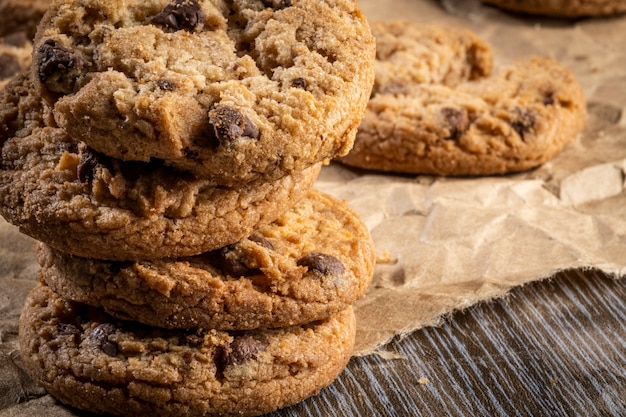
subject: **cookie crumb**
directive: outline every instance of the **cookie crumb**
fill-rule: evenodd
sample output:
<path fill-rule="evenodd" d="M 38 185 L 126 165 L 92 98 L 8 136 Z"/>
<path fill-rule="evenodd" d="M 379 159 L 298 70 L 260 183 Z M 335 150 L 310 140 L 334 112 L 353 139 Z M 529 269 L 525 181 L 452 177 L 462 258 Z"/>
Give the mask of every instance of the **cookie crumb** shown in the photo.
<path fill-rule="evenodd" d="M 397 256 L 392 255 L 388 250 L 385 250 L 377 256 L 376 262 L 379 264 L 384 264 L 391 265 L 395 264 L 399 261 L 398 260 Z"/>

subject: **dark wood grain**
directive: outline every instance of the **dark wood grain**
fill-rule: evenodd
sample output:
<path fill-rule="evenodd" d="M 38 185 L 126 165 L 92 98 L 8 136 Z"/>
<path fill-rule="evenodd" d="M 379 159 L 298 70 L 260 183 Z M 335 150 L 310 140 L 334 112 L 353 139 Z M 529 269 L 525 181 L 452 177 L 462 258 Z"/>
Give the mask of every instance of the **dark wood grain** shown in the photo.
<path fill-rule="evenodd" d="M 339 379 L 319 395 L 293 407 L 270 415 L 274 416 L 517 416 L 626 416 L 626 281 L 608 277 L 597 271 L 584 272 L 575 270 L 558 274 L 552 279 L 514 289 L 508 297 L 479 305 L 465 311 L 454 314 L 440 327 L 423 329 L 391 344 L 387 349 L 399 355 L 400 359 L 384 359 L 378 356 L 354 358 Z"/>

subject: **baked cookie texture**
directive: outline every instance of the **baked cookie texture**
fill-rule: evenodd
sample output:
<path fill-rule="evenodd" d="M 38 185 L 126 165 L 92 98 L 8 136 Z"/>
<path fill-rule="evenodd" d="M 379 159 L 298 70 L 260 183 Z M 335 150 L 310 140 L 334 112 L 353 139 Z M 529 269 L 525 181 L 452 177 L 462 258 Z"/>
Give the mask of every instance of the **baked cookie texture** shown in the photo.
<path fill-rule="evenodd" d="M 213 330 L 199 332 L 166 330 L 137 325 L 112 319 L 96 309 L 62 299 L 47 287 L 40 284 L 32 290 L 26 301 L 20 321 L 20 343 L 25 367 L 57 399 L 76 408 L 109 415 L 200 416 L 255 416 L 293 404 L 315 393 L 328 384 L 343 370 L 352 352 L 355 330 L 354 314 L 351 307 L 325 320 L 304 325 L 278 329 L 231 333 Z"/>
<path fill-rule="evenodd" d="M 72 139 L 63 129 L 51 126 L 50 115 L 41 105 L 28 76 L 24 74 L 12 81 L 15 88 L 5 88 L 0 95 L 0 120 L 3 126 L 0 135 L 2 154 L 0 169 L 0 212 L 6 220 L 20 227 L 21 231 L 58 249 L 81 256 L 115 260 L 131 260 L 191 256 L 234 243 L 251 234 L 255 228 L 272 222 L 303 197 L 312 186 L 319 172 L 319 164 L 271 182 L 232 188 L 217 187 L 207 180 L 199 179 L 189 174 L 175 171 L 158 162 L 123 162 L 103 155 Z"/>
<path fill-rule="evenodd" d="M 452 87 L 468 80 L 475 80 L 490 75 L 493 67 L 493 55 L 491 47 L 471 31 L 462 28 L 446 27 L 430 24 L 419 24 L 402 21 L 369 21 L 377 43 L 375 66 L 375 79 L 372 95 L 382 93 L 386 90 L 413 84 L 440 84 Z"/>
<path fill-rule="evenodd" d="M 33 40 L 39 23 L 50 4 L 52 0 L 0 0 L 0 36 L 5 36 L 19 32 L 24 32 L 27 36 L 28 40 Z"/>
<path fill-rule="evenodd" d="M 0 215 L 35 240 L 40 282 L 28 295 L 20 319 L 20 346 L 24 370 L 56 399 L 80 410 L 116 416 L 257 416 L 303 401 L 331 383 L 346 366 L 353 352 L 356 330 L 353 304 L 364 295 L 372 279 L 376 252 L 367 227 L 345 203 L 312 188 L 323 164 L 350 151 L 374 83 L 375 39 L 355 0 L 52 0 L 34 39 L 25 31 L 24 60 L 1 58 L 5 87 L 0 90 Z"/>
<path fill-rule="evenodd" d="M 100 152 L 118 159 L 144 161 L 156 159 L 219 185 L 234 186 L 249 182 L 274 180 L 312 165 L 346 153 L 351 147 L 374 80 L 375 42 L 368 25 L 355 0 L 306 0 L 290 1 L 248 0 L 157 0 L 139 1 L 55 0 L 44 17 L 35 41 L 33 73 L 41 93 L 53 107 L 56 122 L 72 136 Z"/>
<path fill-rule="evenodd" d="M 22 31 L 13 33 L 0 37 L 0 89 L 4 87 L 14 76 L 30 67 L 32 59 L 32 44 L 26 33 Z"/>
<path fill-rule="evenodd" d="M 531 169 L 554 157 L 585 128 L 586 104 L 582 88 L 570 71 L 554 59 L 542 57 L 532 57 L 519 60 L 500 70 L 496 75 L 488 76 L 489 71 L 483 71 L 484 77 L 462 77 L 466 80 L 451 86 L 441 82 L 416 82 L 396 81 L 390 66 L 380 66 L 385 84 L 379 85 L 377 91 L 370 100 L 353 149 L 348 156 L 338 159 L 345 164 L 366 169 L 404 173 L 458 176 L 494 175 Z M 383 43 L 387 37 L 376 35 Z"/>
<path fill-rule="evenodd" d="M 306 198 L 271 224 L 259 228 L 249 237 L 219 250 L 193 257 L 180 259 L 165 259 L 142 262 L 108 262 L 72 256 L 40 244 L 37 251 L 43 281 L 62 297 L 102 308 L 113 316 L 165 328 L 207 328 L 238 330 L 298 325 L 319 320 L 345 309 L 363 296 L 372 279 L 375 260 L 375 249 L 367 228 L 356 214 L 344 203 L 319 191 L 311 190 Z"/>
<path fill-rule="evenodd" d="M 532 14 L 571 18 L 590 16 L 606 16 L 626 12 L 626 3 L 621 0 L 482 0 L 486 3 L 491 4 L 510 11 Z"/>

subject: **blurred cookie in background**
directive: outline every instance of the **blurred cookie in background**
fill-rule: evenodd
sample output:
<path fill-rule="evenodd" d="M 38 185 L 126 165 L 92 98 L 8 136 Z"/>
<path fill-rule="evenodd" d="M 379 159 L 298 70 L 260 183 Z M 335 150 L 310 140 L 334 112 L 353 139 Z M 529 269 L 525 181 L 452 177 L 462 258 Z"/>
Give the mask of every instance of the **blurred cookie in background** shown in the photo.
<path fill-rule="evenodd" d="M 0 88 L 7 84 L 10 79 L 22 70 L 27 68 L 31 62 L 32 44 L 25 32 L 17 32 L 0 37 Z"/>
<path fill-rule="evenodd" d="M 626 12 L 626 1 L 620 0 L 484 0 L 484 3 L 493 5 L 509 11 L 548 16 L 573 18 L 577 17 L 598 16 L 606 16 Z"/>
<path fill-rule="evenodd" d="M 585 126 L 586 114 L 585 98 L 581 87 L 571 72 L 556 60 L 545 57 L 530 57 L 517 60 L 491 75 L 492 56 L 490 46 L 470 32 L 461 29 L 402 22 L 371 22 L 377 42 L 376 80 L 374 90 L 358 132 L 354 147 L 348 155 L 337 160 L 349 166 L 376 171 L 447 176 L 472 176 L 495 175 L 524 171 L 539 166 L 559 153 L 565 145 L 575 139 Z"/>
<path fill-rule="evenodd" d="M 50 0 L 0 0 L 0 36 L 5 36 L 17 32 L 25 32 L 29 40 L 32 40 L 36 32 L 37 27 L 43 15 L 51 2 Z"/>

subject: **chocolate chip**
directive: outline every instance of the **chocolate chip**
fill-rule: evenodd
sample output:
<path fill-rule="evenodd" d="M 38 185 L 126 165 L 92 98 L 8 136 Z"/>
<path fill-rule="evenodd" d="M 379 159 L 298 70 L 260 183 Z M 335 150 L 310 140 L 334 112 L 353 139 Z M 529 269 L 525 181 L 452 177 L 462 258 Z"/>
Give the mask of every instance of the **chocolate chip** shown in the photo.
<path fill-rule="evenodd" d="M 445 139 L 452 140 L 458 140 L 467 130 L 469 126 L 469 118 L 466 110 L 464 109 L 461 110 L 453 108 L 444 108 L 440 110 L 445 120 L 445 122 L 449 130 L 449 135 Z"/>
<path fill-rule="evenodd" d="M 234 364 L 240 365 L 251 359 L 255 359 L 258 353 L 265 350 L 269 346 L 268 342 L 257 339 L 251 336 L 236 336 L 228 347 L 222 347 L 218 361 L 222 370 Z"/>
<path fill-rule="evenodd" d="M 340 260 L 333 256 L 321 253 L 311 253 L 298 260 L 297 265 L 306 267 L 311 271 L 315 271 L 325 276 L 332 275 L 340 275 L 344 273 L 345 268 L 343 264 Z"/>
<path fill-rule="evenodd" d="M 516 109 L 515 114 L 515 119 L 510 122 L 511 127 L 516 131 L 522 140 L 524 140 L 526 134 L 532 131 L 536 123 L 536 116 L 531 110 L 527 109 L 526 110 Z"/>
<path fill-rule="evenodd" d="M 279 10 L 288 7 L 292 6 L 292 1 L 290 0 L 262 0 L 263 5 L 274 10 Z"/>
<path fill-rule="evenodd" d="M 274 247 L 272 243 L 264 237 L 260 235 L 254 234 L 249 237 L 249 241 L 250 240 L 265 248 L 270 250 L 274 250 Z"/>
<path fill-rule="evenodd" d="M 68 93 L 72 91 L 77 73 L 82 70 L 84 65 L 83 61 L 53 39 L 46 39 L 39 48 L 37 67 L 37 73 L 40 80 L 50 91 L 61 93 Z"/>
<path fill-rule="evenodd" d="M 80 330 L 74 325 L 67 323 L 58 323 L 57 328 L 58 334 L 62 336 L 72 336 L 74 343 L 78 344 L 80 341 Z"/>
<path fill-rule="evenodd" d="M 104 323 L 97 326 L 91 333 L 89 337 L 90 341 L 102 350 L 106 354 L 110 356 L 116 356 L 118 352 L 117 345 L 113 342 L 109 340 L 110 336 L 116 331 L 116 327 L 112 324 L 108 323 Z"/>
<path fill-rule="evenodd" d="M 247 137 L 255 140 L 259 138 L 259 131 L 255 124 L 246 116 L 242 114 L 239 110 L 229 106 L 220 106 L 213 109 L 209 112 L 209 122 L 213 127 L 215 135 L 221 145 L 231 144 L 238 139 L 242 137 Z"/>
<path fill-rule="evenodd" d="M 0 81 L 13 76 L 18 73 L 21 69 L 19 62 L 13 57 L 8 55 L 0 55 Z"/>
<path fill-rule="evenodd" d="M 199 24 L 203 22 L 204 16 L 203 12 L 197 0 L 173 0 L 158 14 L 153 17 L 151 21 L 153 24 L 175 30 L 185 30 L 192 32 Z"/>
<path fill-rule="evenodd" d="M 290 82 L 291 86 L 295 88 L 299 88 L 305 90 L 307 89 L 307 83 L 305 79 L 300 77 L 299 77 L 292 79 Z"/>
<path fill-rule="evenodd" d="M 103 155 L 98 153 L 87 147 L 83 145 L 80 154 L 80 160 L 77 166 L 77 177 L 81 183 L 87 183 L 92 181 L 94 177 L 94 172 L 96 168 L 100 165 L 106 165 L 108 159 Z"/>
<path fill-rule="evenodd" d="M 544 97 L 543 102 L 544 105 L 552 105 L 555 103 L 555 99 L 554 94 L 553 92 L 547 92 Z"/>
<path fill-rule="evenodd" d="M 260 133 L 257 126 L 247 117 L 243 116 L 245 121 L 243 134 L 242 136 L 251 138 L 255 140 L 259 138 Z"/>
<path fill-rule="evenodd" d="M 158 88 L 165 91 L 172 91 L 176 89 L 177 85 L 173 82 L 168 80 L 162 79 L 159 80 L 155 82 Z"/>
<path fill-rule="evenodd" d="M 233 250 L 231 246 L 227 246 L 215 252 L 217 263 L 219 264 L 219 268 L 227 275 L 234 277 L 246 277 L 259 274 L 260 270 L 256 268 L 250 268 L 246 263 L 241 260 L 239 251 Z"/>

